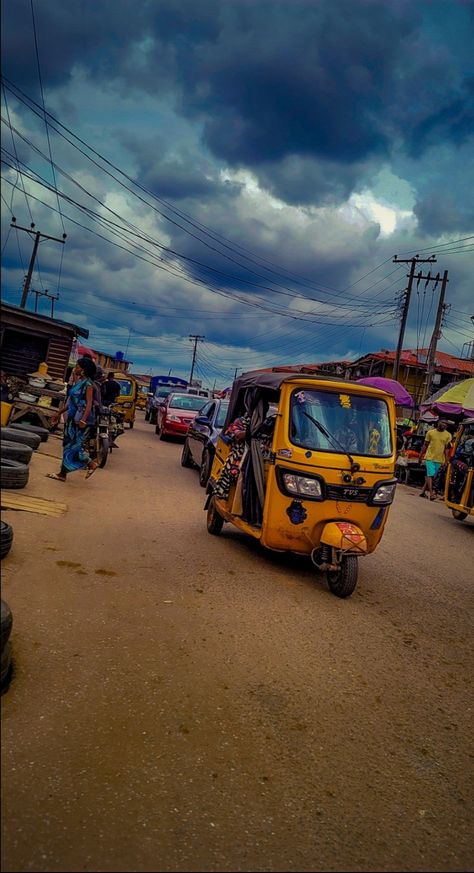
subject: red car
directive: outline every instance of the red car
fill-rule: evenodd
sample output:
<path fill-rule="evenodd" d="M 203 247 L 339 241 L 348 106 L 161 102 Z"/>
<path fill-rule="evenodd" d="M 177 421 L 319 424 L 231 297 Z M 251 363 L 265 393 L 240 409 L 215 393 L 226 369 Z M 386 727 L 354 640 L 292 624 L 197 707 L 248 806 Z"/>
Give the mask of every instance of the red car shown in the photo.
<path fill-rule="evenodd" d="M 157 415 L 157 422 L 155 430 L 162 440 L 168 436 L 185 437 L 191 422 L 199 412 L 204 405 L 208 402 L 207 398 L 187 393 L 172 392 L 167 397 L 165 403 L 158 408 Z"/>

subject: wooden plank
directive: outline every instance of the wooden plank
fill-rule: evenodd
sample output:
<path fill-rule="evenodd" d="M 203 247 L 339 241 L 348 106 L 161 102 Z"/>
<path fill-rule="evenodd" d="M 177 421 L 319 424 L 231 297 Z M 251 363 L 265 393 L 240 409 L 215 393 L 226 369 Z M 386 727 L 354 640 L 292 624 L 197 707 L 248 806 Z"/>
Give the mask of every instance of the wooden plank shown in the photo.
<path fill-rule="evenodd" d="M 68 510 L 67 504 L 52 500 L 19 494 L 12 491 L 2 491 L 0 497 L 2 509 L 11 509 L 21 511 L 26 511 L 58 518 Z"/>

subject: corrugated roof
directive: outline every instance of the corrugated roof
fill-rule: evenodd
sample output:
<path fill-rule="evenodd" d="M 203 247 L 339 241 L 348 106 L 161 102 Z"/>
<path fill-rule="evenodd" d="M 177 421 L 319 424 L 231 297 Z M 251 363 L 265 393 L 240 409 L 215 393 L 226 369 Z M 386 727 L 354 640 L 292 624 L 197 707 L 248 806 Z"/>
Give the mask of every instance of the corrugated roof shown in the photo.
<path fill-rule="evenodd" d="M 436 351 L 435 364 L 436 370 L 443 372 L 456 372 L 468 375 L 474 375 L 474 361 L 457 357 L 444 352 Z M 415 350 L 403 350 L 400 359 L 401 364 L 407 366 L 417 366 L 422 368 L 426 366 L 427 356 L 430 349 L 419 349 Z M 352 363 L 356 364 L 364 360 L 373 359 L 391 361 L 395 361 L 396 351 L 387 350 L 366 354 Z"/>
<path fill-rule="evenodd" d="M 18 306 L 11 304 L 7 304 L 2 301 L 1 304 L 2 310 L 17 315 L 22 315 L 38 322 L 65 327 L 73 330 L 76 335 L 86 338 L 89 336 L 89 331 L 72 323 L 67 322 L 54 318 L 36 313 Z"/>

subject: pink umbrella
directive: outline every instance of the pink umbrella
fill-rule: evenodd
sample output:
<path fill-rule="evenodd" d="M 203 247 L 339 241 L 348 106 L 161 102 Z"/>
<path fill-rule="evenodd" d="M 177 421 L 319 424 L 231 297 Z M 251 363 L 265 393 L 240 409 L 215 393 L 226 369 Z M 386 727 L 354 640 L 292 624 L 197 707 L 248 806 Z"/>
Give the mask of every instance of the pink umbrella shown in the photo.
<path fill-rule="evenodd" d="M 358 383 L 377 388 L 393 395 L 394 396 L 396 405 L 413 408 L 415 404 L 413 399 L 406 389 L 397 381 L 389 378 L 374 376 L 369 376 L 357 380 Z"/>
<path fill-rule="evenodd" d="M 97 353 L 91 349 L 87 347 L 78 344 L 77 348 L 78 356 L 80 357 L 85 355 L 89 355 L 95 362 L 97 359 Z"/>

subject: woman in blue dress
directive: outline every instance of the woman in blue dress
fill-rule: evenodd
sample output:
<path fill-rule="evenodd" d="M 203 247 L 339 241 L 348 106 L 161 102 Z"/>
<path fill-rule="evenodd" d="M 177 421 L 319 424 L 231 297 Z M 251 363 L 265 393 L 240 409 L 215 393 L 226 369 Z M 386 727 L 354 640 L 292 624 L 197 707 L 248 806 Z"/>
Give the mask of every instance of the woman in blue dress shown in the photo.
<path fill-rule="evenodd" d="M 63 411 L 67 410 L 67 417 L 64 428 L 62 465 L 59 473 L 49 473 L 47 477 L 60 481 L 66 481 L 68 473 L 87 468 L 86 479 L 94 473 L 98 466 L 96 462 L 91 459 L 86 449 L 89 427 L 93 422 L 93 410 L 94 388 L 93 381 L 96 371 L 96 366 L 91 358 L 83 357 L 78 360 L 73 372 L 75 381 L 69 392 L 66 404 L 59 409 L 53 423 L 57 423 Z"/>

